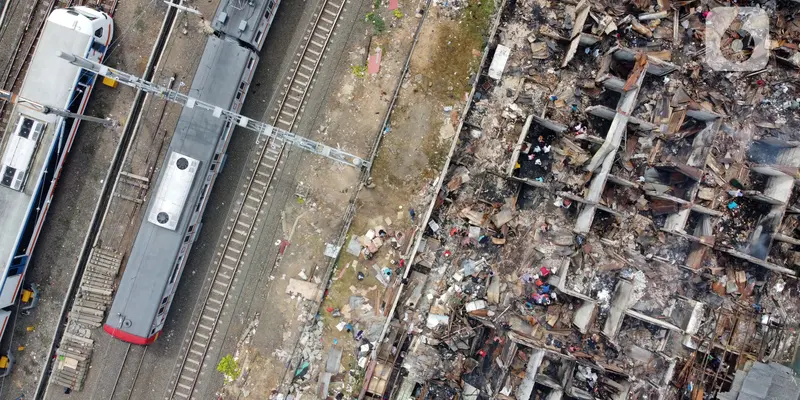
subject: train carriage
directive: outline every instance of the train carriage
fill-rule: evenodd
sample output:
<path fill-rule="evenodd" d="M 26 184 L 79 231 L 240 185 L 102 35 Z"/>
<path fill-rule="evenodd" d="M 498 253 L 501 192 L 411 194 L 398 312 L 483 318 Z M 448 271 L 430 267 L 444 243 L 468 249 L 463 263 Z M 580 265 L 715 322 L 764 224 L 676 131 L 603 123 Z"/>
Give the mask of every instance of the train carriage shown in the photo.
<path fill-rule="evenodd" d="M 244 44 L 256 50 L 260 51 L 275 16 L 280 0 L 260 0 L 256 1 L 240 0 L 221 0 L 211 26 L 215 29 L 230 38 L 234 38 Z"/>
<path fill-rule="evenodd" d="M 25 106 L 23 101 L 14 106 L 0 145 L 0 259 L 3 263 L 0 285 L 0 339 L 11 314 L 10 308 L 17 301 L 27 268 L 52 199 L 54 190 L 64 162 L 72 144 L 78 127 L 78 121 L 62 118 L 52 114 L 45 115 Z M 56 55 L 58 51 L 80 54 L 95 61 L 102 62 L 113 35 L 113 20 L 105 13 L 84 6 L 53 10 L 46 20 L 19 93 L 21 97 L 40 103 L 66 109 L 75 113 L 83 113 L 95 82 L 95 74 L 72 65 Z"/>
<path fill-rule="evenodd" d="M 200 228 L 202 215 L 214 181 L 221 167 L 233 127 L 218 116 L 203 110 L 193 110 L 190 103 L 182 111 L 173 137 L 163 162 L 157 182 L 149 199 L 122 278 L 103 329 L 116 338 L 132 343 L 145 345 L 154 342 L 161 331 L 191 247 Z M 258 61 L 258 54 L 234 40 L 211 36 L 208 40 L 188 96 L 237 112 L 241 107 Z"/>

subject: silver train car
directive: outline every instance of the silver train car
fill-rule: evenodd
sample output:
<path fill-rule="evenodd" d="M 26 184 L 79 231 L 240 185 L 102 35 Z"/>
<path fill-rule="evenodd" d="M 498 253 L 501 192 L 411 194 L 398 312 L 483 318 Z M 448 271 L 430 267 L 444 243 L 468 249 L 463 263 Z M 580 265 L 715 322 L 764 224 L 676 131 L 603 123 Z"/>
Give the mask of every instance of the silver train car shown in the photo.
<path fill-rule="evenodd" d="M 25 275 L 48 212 L 59 177 L 78 130 L 79 121 L 50 114 L 42 114 L 22 101 L 13 106 L 6 130 L 0 137 L 0 263 L 0 337 L 1 339 L 20 295 Z M 96 74 L 72 65 L 56 56 L 57 51 L 65 51 L 80 55 L 97 62 L 103 62 L 109 44 L 113 37 L 114 23 L 109 14 L 86 7 L 55 9 L 47 18 L 18 95 L 35 102 L 65 109 L 80 114 L 84 112 L 96 80 Z M 57 268 L 42 264 L 41 268 Z"/>
<path fill-rule="evenodd" d="M 150 196 L 121 280 L 103 329 L 111 335 L 126 342 L 143 345 L 149 344 L 156 340 L 162 329 L 189 252 L 201 226 L 201 219 L 215 180 L 223 162 L 233 126 L 209 112 L 185 107 L 182 112 L 155 185 Z M 207 43 L 189 93 L 191 97 L 237 112 L 241 109 L 259 59 L 253 48 L 243 46 L 236 40 L 211 36 Z"/>

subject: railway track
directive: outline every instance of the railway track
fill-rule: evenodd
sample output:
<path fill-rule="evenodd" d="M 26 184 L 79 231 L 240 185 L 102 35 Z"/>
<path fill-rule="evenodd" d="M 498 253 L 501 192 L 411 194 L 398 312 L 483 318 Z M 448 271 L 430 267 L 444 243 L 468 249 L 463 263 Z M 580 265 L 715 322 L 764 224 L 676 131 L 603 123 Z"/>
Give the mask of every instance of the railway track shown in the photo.
<path fill-rule="evenodd" d="M 131 400 L 134 387 L 139 375 L 148 347 L 129 344 L 127 344 L 127 348 L 121 365 L 108 400 L 120 399 Z M 134 361 L 138 359 L 138 361 L 135 365 L 135 369 L 126 368 L 126 365 L 133 367 L 133 364 L 126 364 L 131 353 L 142 353 L 130 359 Z M 121 381 L 129 382 L 129 386 L 120 386 Z M 116 398 L 114 394 L 119 394 Z"/>
<path fill-rule="evenodd" d="M 29 9 L 24 20 L 23 33 L 15 45 L 7 67 L 0 77 L 0 87 L 18 94 L 47 18 L 54 9 L 76 5 L 83 5 L 102 9 L 112 16 L 118 0 L 89 0 L 85 1 L 65 0 L 38 0 L 28 4 Z M 0 102 L 0 139 L 4 133 L 13 107 L 4 102 Z"/>
<path fill-rule="evenodd" d="M 206 358 L 237 273 L 242 264 L 266 199 L 271 195 L 270 190 L 287 145 L 282 140 L 258 137 L 256 143 L 256 156 L 249 162 L 247 182 L 229 217 L 219 250 L 215 256 L 211 274 L 211 283 L 202 299 L 198 299 L 199 312 L 195 312 L 184 342 L 183 357 L 178 363 L 167 395 L 167 399 L 188 399 L 197 397 L 195 391 L 202 368 L 207 367 Z M 347 0 L 325 0 L 303 40 L 303 46 L 295 60 L 295 65 L 283 88 L 282 97 L 274 111 L 274 126 L 289 131 L 293 130 L 305 105 L 307 96 L 345 4 Z"/>

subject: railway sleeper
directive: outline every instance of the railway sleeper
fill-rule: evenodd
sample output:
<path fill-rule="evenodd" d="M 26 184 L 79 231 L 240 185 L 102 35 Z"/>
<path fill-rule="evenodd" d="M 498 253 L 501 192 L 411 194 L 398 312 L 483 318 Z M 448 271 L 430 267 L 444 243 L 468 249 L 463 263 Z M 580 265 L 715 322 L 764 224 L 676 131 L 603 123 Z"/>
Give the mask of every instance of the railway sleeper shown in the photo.
<path fill-rule="evenodd" d="M 78 384 L 74 381 L 66 379 L 61 376 L 60 377 L 61 372 L 59 372 L 59 375 L 55 375 L 52 377 L 52 381 L 60 386 L 68 387 L 74 390 L 79 391 L 81 387 L 83 386 Z"/>
<path fill-rule="evenodd" d="M 108 310 L 107 309 L 107 305 L 105 304 L 89 300 L 85 300 L 81 299 L 77 301 L 76 300 L 76 304 L 80 306 L 94 309 L 104 311 Z"/>
<path fill-rule="evenodd" d="M 85 343 L 79 342 L 72 340 L 64 340 L 61 344 L 62 348 L 59 348 L 59 351 L 66 351 L 71 352 L 82 355 L 90 355 L 93 350 L 93 345 L 86 345 Z"/>
<path fill-rule="evenodd" d="M 90 355 L 84 355 L 78 354 L 64 350 L 60 349 L 58 353 L 63 356 L 72 358 L 79 361 L 79 362 L 84 361 L 86 361 Z"/>
<path fill-rule="evenodd" d="M 88 274 L 83 277 L 88 281 L 90 281 L 105 284 L 109 286 L 113 286 L 114 279 L 110 277 L 104 275 L 92 273 Z"/>
<path fill-rule="evenodd" d="M 103 285 L 95 282 L 89 281 L 83 283 L 82 287 L 86 288 L 90 288 L 96 290 L 107 290 L 110 294 L 110 291 L 111 293 L 113 288 L 107 285 Z"/>
<path fill-rule="evenodd" d="M 100 275 L 113 279 L 118 275 L 118 269 L 111 268 L 98 265 L 87 265 L 87 272 L 92 272 L 93 274 Z"/>
<path fill-rule="evenodd" d="M 83 282 L 82 281 L 82 286 L 89 286 L 93 287 L 97 289 L 105 289 L 112 290 L 114 289 L 113 282 L 106 281 L 102 280 L 94 280 L 88 279 Z"/>
<path fill-rule="evenodd" d="M 56 382 L 63 386 L 69 387 L 75 390 L 81 390 L 86 376 L 86 371 L 81 371 L 77 373 L 69 374 L 62 372 L 63 371 L 69 370 L 69 368 L 63 368 L 57 376 L 59 378 Z"/>
<path fill-rule="evenodd" d="M 104 289 L 115 289 L 115 280 L 108 277 L 102 276 L 94 276 L 83 280 L 82 279 L 81 286 L 87 285 L 92 286 L 100 286 Z M 97 293 L 97 295 L 104 296 L 113 297 L 112 294 L 101 294 Z"/>
<path fill-rule="evenodd" d="M 71 367 L 67 368 L 63 368 L 59 370 L 61 377 L 68 380 L 79 381 L 83 380 L 88 370 L 88 366 L 80 364 L 74 368 Z"/>
<path fill-rule="evenodd" d="M 92 251 L 92 257 L 100 257 L 118 261 L 122 259 L 122 255 L 114 251 L 104 249 L 99 247 L 95 247 Z"/>
<path fill-rule="evenodd" d="M 87 270 L 94 271 L 106 275 L 111 276 L 115 276 L 119 270 L 118 266 L 114 265 L 105 265 L 94 263 L 89 263 L 87 266 Z"/>
<path fill-rule="evenodd" d="M 91 262 L 99 262 L 120 263 L 122 260 L 122 258 L 114 254 L 100 253 L 91 253 L 89 260 Z"/>
<path fill-rule="evenodd" d="M 112 275 L 104 268 L 101 270 L 94 270 L 94 268 L 87 271 L 84 277 L 88 277 L 96 279 L 101 279 L 111 281 L 115 280 L 115 276 L 113 276 L 117 274 Z"/>
<path fill-rule="evenodd" d="M 91 356 L 93 352 L 93 346 L 87 347 L 70 341 L 66 343 L 62 342 L 60 347 L 58 351 L 66 355 L 74 358 L 79 361 L 88 361 Z"/>
<path fill-rule="evenodd" d="M 85 292 L 81 292 L 78 296 L 79 299 L 85 299 L 96 302 L 102 303 L 108 305 L 113 300 L 111 296 L 100 295 L 92 293 Z"/>
<path fill-rule="evenodd" d="M 103 317 L 106 313 L 102 310 L 101 310 L 94 308 L 76 305 L 73 309 L 75 311 L 82 314 L 95 315 L 93 316 Z"/>
<path fill-rule="evenodd" d="M 71 315 L 71 319 L 77 323 L 87 325 L 92 327 L 93 328 L 98 328 L 102 326 L 102 320 L 100 321 L 94 320 L 90 318 L 88 318 L 84 315 L 77 314 L 72 316 Z"/>
<path fill-rule="evenodd" d="M 94 342 L 92 339 L 83 337 L 67 332 L 65 332 L 63 336 L 64 339 L 73 342 L 80 343 L 85 344 L 83 345 L 93 346 Z"/>
<path fill-rule="evenodd" d="M 89 343 L 79 342 L 75 340 L 63 340 L 61 343 L 61 348 L 58 350 L 69 351 L 83 355 L 90 355 L 93 351 L 93 343 Z M 90 338 L 86 340 L 91 340 Z"/>
<path fill-rule="evenodd" d="M 95 329 L 99 328 L 103 325 L 99 323 L 95 323 L 84 321 L 83 321 L 76 319 L 75 321 L 76 323 L 88 328 Z"/>
<path fill-rule="evenodd" d="M 107 278 L 113 279 L 117 276 L 118 269 L 114 267 L 95 264 L 91 264 L 87 266 L 87 272 L 91 272 L 93 274 L 97 275 L 101 275 Z"/>
<path fill-rule="evenodd" d="M 77 314 L 73 315 L 73 319 L 78 322 L 98 327 L 102 326 L 103 317 L 98 318 L 91 315 L 77 313 Z"/>
<path fill-rule="evenodd" d="M 93 350 L 93 343 L 79 342 L 73 339 L 68 340 L 63 340 L 61 343 L 61 347 L 59 350 L 75 352 L 75 353 L 85 355 L 90 355 Z M 91 340 L 90 338 L 85 340 Z"/>
<path fill-rule="evenodd" d="M 121 260 L 107 257 L 100 255 L 102 256 L 97 256 L 90 258 L 89 262 L 93 264 L 97 264 L 113 268 L 117 267 L 121 264 Z"/>
<path fill-rule="evenodd" d="M 119 270 L 120 266 L 119 264 L 103 263 L 96 263 L 94 262 L 89 264 L 87 269 L 90 268 L 94 269 L 98 272 L 110 276 L 116 276 Z"/>
<path fill-rule="evenodd" d="M 105 313 L 102 311 L 86 307 L 76 305 L 73 308 L 72 312 L 85 318 L 97 319 L 101 323 Z"/>
<path fill-rule="evenodd" d="M 93 293 L 106 296 L 110 296 L 113 294 L 113 290 L 103 289 L 94 288 L 90 286 L 82 285 L 81 284 L 81 289 L 87 291 L 91 293 Z"/>

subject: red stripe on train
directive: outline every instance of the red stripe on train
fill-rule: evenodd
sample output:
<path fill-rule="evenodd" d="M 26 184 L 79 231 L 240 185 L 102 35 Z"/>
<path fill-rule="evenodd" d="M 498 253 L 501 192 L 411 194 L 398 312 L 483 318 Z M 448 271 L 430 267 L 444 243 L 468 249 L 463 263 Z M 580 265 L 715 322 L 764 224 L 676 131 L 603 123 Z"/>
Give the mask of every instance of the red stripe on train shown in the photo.
<path fill-rule="evenodd" d="M 151 337 L 145 338 L 135 335 L 129 333 L 113 327 L 107 324 L 104 324 L 103 328 L 107 333 L 116 338 L 129 343 L 140 345 L 147 345 L 152 343 L 156 340 L 160 333 L 160 331 Z"/>

